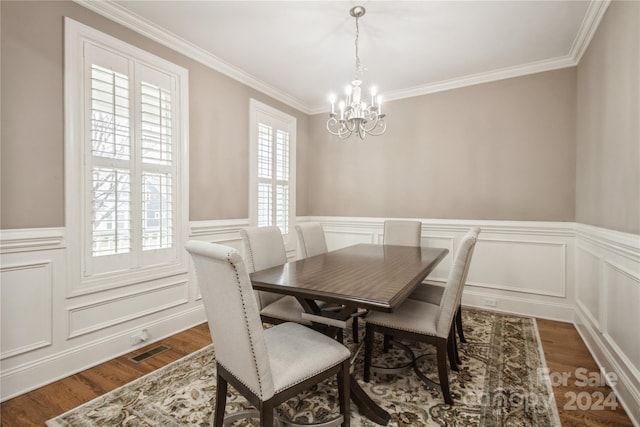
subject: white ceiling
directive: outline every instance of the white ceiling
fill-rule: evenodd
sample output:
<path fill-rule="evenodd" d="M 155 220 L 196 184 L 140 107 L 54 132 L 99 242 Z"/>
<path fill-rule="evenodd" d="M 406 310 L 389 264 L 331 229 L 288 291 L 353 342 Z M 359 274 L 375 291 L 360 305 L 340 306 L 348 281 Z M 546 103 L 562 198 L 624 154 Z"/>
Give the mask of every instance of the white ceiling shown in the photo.
<path fill-rule="evenodd" d="M 355 61 L 355 20 L 349 14 L 349 9 L 357 3 L 366 7 L 366 15 L 360 19 L 360 58 L 366 69 L 362 86 L 376 85 L 386 100 L 396 99 L 483 82 L 575 65 L 580 58 L 608 5 L 608 1 L 551 0 L 547 1 L 230 1 L 122 0 L 103 2 L 77 1 L 81 4 L 117 21 L 307 113 L 327 111 L 329 92 L 341 92 L 354 75 Z"/>

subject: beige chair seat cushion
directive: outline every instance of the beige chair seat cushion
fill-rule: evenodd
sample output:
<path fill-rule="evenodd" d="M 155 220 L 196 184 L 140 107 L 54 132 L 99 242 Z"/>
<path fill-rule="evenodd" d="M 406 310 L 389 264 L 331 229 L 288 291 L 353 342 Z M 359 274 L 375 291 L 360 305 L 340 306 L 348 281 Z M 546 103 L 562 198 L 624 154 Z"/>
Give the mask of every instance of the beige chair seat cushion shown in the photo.
<path fill-rule="evenodd" d="M 424 281 L 416 287 L 412 294 L 410 294 L 409 298 L 437 305 L 440 305 L 445 288 L 444 284 L 437 282 Z"/>
<path fill-rule="evenodd" d="M 343 345 L 331 338 L 309 328 L 296 323 L 284 323 L 265 330 L 264 335 L 273 381 L 275 393 L 288 388 L 332 367 L 337 365 L 350 357 L 350 351 Z"/>
<path fill-rule="evenodd" d="M 438 317 L 440 313 L 440 306 L 412 299 L 407 299 L 392 313 L 374 312 L 370 312 L 366 319 L 367 323 L 420 334 L 434 336 L 439 336 L 436 334 Z"/>

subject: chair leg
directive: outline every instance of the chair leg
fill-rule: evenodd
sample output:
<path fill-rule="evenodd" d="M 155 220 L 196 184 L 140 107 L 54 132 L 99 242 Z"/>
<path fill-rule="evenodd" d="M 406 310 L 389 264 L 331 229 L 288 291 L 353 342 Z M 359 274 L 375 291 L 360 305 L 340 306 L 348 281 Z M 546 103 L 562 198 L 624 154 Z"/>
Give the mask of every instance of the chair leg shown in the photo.
<path fill-rule="evenodd" d="M 222 427 L 223 425 L 227 393 L 227 381 L 219 375 L 217 375 L 216 396 L 216 403 L 214 415 L 214 427 Z"/>
<path fill-rule="evenodd" d="M 352 316 L 352 330 L 353 342 L 357 344 L 359 341 L 358 320 L 358 316 Z"/>
<path fill-rule="evenodd" d="M 391 347 L 391 336 L 390 336 L 386 334 L 384 335 L 383 344 L 383 351 L 384 353 L 388 353 L 388 352 Z"/>
<path fill-rule="evenodd" d="M 458 343 L 457 343 L 455 322 L 452 322 L 452 326 L 451 335 L 450 339 L 452 340 L 455 359 L 457 365 L 462 365 L 462 362 L 459 356 Z"/>
<path fill-rule="evenodd" d="M 259 408 L 260 416 L 260 427 L 274 427 L 274 407 L 272 402 L 270 398 L 270 400 L 265 402 L 261 402 L 260 409 Z"/>
<path fill-rule="evenodd" d="M 449 360 L 450 368 L 454 371 L 458 371 L 457 360 L 457 353 L 455 339 L 455 328 L 453 324 L 452 324 L 447 342 L 447 352 Z"/>
<path fill-rule="evenodd" d="M 455 320 L 457 327 L 458 334 L 461 342 L 463 343 L 467 343 L 467 340 L 465 339 L 463 330 L 462 325 L 462 317 L 461 306 L 459 306 L 455 317 Z"/>
<path fill-rule="evenodd" d="M 340 409 L 343 419 L 342 427 L 349 427 L 350 425 L 350 372 L 351 364 L 349 358 L 342 363 L 342 369 L 337 375 L 339 394 L 339 401 Z"/>
<path fill-rule="evenodd" d="M 373 325 L 367 323 L 365 329 L 365 346 L 364 363 L 364 367 L 363 378 L 365 382 L 370 382 L 370 372 L 372 356 L 373 345 L 374 331 Z"/>
<path fill-rule="evenodd" d="M 447 340 L 443 339 L 439 339 L 436 344 L 437 354 L 437 360 L 439 377 L 440 385 L 443 395 L 446 404 L 453 405 L 453 401 L 451 397 L 449 386 L 448 374 L 447 369 Z"/>

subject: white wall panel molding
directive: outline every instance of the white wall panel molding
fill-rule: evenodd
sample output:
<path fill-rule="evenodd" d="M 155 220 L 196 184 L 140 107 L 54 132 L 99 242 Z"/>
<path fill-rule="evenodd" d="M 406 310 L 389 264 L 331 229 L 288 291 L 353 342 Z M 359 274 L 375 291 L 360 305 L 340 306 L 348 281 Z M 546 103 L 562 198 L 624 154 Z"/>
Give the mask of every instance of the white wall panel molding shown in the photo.
<path fill-rule="evenodd" d="M 597 330 L 601 331 L 601 314 L 605 310 L 606 293 L 600 283 L 602 283 L 602 267 L 603 259 L 598 254 L 579 244 L 576 244 L 576 304 L 589 319 Z"/>
<path fill-rule="evenodd" d="M 606 292 L 606 307 L 604 315 L 603 335 L 618 356 L 630 369 L 640 381 L 640 335 L 637 328 L 640 323 L 640 275 L 632 272 L 619 265 L 609 261 L 604 261 L 604 285 Z"/>
<path fill-rule="evenodd" d="M 429 280 L 443 283 L 447 281 L 456 247 L 456 236 L 448 234 L 437 235 L 431 232 L 427 234 L 423 231 L 421 235 L 421 244 L 427 247 L 445 248 L 449 250 L 449 252 L 445 257 L 429 275 Z"/>
<path fill-rule="evenodd" d="M 149 343 L 196 325 L 206 320 L 201 302 L 189 297 L 196 284 L 189 282 L 185 267 L 179 275 L 171 274 L 146 282 L 88 292 L 69 298 L 67 274 L 67 258 L 71 255 L 65 243 L 65 230 L 61 228 L 2 230 L 0 234 L 1 253 L 0 262 L 1 322 L 0 397 L 2 401 L 131 351 L 130 336 L 144 328 L 148 329 L 151 336 Z"/>
<path fill-rule="evenodd" d="M 68 308 L 68 338 L 73 338 L 98 331 L 172 308 L 184 304 L 188 303 L 188 281 L 185 279 L 160 285 L 142 291 L 123 294 L 115 298 L 110 298 Z"/>
<path fill-rule="evenodd" d="M 65 247 L 65 228 L 36 228 L 34 229 L 16 229 L 0 230 L 0 254 L 52 249 L 61 249 Z"/>
<path fill-rule="evenodd" d="M 574 323 L 598 365 L 607 372 L 614 372 L 618 380 L 610 385 L 630 417 L 636 424 L 640 424 L 640 337 L 637 326 L 640 322 L 640 236 L 601 228 L 583 224 L 576 224 L 575 231 L 576 263 L 575 261 L 577 299 Z"/>
<path fill-rule="evenodd" d="M 640 425 L 640 379 L 634 371 L 633 366 L 628 365 L 621 361 L 616 352 L 603 337 L 590 321 L 588 316 L 578 307 L 576 311 L 576 317 L 574 323 L 582 339 L 592 355 L 601 371 L 609 373 L 613 372 L 616 376 L 616 381 L 608 383 L 615 393 L 618 402 L 622 404 L 631 420 L 634 425 Z"/>
<path fill-rule="evenodd" d="M 473 265 L 469 273 L 468 284 L 479 287 L 512 291 L 522 293 L 543 295 L 562 298 L 566 298 L 567 256 L 567 244 L 562 242 L 551 242 L 522 239 L 514 239 L 486 238 L 482 237 L 485 232 L 484 227 L 474 252 Z M 544 264 L 544 268 L 539 267 Z"/>
<path fill-rule="evenodd" d="M 82 282 L 72 281 L 68 281 L 67 286 L 67 298 L 72 299 L 79 297 L 107 292 L 114 290 L 117 292 L 125 292 L 133 286 L 142 283 L 146 283 L 168 277 L 175 276 L 187 273 L 187 269 L 182 265 L 178 263 L 168 263 L 168 264 L 146 267 L 133 276 L 127 271 L 120 273 L 113 273 L 103 276 L 96 275 L 92 278 Z"/>
<path fill-rule="evenodd" d="M 2 360 L 52 345 L 53 335 L 52 327 L 53 323 L 51 302 L 53 289 L 53 262 L 51 259 L 17 264 L 3 264 L 0 268 L 0 281 L 1 349 L 0 360 Z"/>

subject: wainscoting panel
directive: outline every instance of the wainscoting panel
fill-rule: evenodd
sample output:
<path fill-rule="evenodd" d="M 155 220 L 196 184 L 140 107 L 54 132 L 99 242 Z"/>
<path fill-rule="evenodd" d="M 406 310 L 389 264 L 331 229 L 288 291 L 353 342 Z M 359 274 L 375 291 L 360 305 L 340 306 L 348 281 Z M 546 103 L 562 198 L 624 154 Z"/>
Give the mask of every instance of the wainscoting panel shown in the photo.
<path fill-rule="evenodd" d="M 166 275 L 147 282 L 138 282 L 112 289 L 98 290 L 80 295 L 70 295 L 67 265 L 68 253 L 65 228 L 0 230 L 0 290 L 1 294 L 0 397 L 3 401 L 123 354 L 203 322 L 205 317 L 201 302 L 195 300 L 195 284 L 189 281 L 186 273 Z M 146 328 L 151 338 L 148 342 L 132 347 L 130 337 Z"/>
<path fill-rule="evenodd" d="M 1 359 L 5 359 L 44 347 L 52 345 L 52 308 L 51 304 L 53 287 L 52 260 L 41 260 L 43 261 L 11 265 L 4 263 L 0 270 L 1 318 Z"/>
<path fill-rule="evenodd" d="M 447 281 L 453 258 L 455 251 L 456 237 L 451 235 L 447 236 L 426 235 L 423 231 L 421 238 L 421 244 L 426 247 L 445 248 L 449 250 L 449 252 L 446 256 L 430 274 L 429 279 L 434 281 L 443 282 Z"/>
<path fill-rule="evenodd" d="M 640 322 L 640 236 L 623 233 L 582 224 L 575 224 L 576 264 L 576 285 L 577 295 L 575 324 L 583 339 L 602 370 L 614 373 L 614 379 L 608 384 L 615 390 L 618 401 L 622 403 L 631 419 L 640 426 L 640 334 L 638 326 Z"/>
<path fill-rule="evenodd" d="M 87 334 L 120 324 L 187 303 L 189 294 L 188 282 L 184 280 L 148 289 L 144 291 L 90 303 L 86 305 L 77 306 L 68 308 L 69 338 L 72 338 Z"/>
<path fill-rule="evenodd" d="M 606 306 L 605 337 L 611 346 L 615 348 L 618 355 L 636 369 L 640 368 L 640 332 L 638 328 L 640 324 L 640 278 L 637 273 L 631 272 L 616 264 L 606 261 L 604 271 L 604 287 L 606 291 Z"/>
<path fill-rule="evenodd" d="M 566 274 L 567 264 L 565 243 L 532 241 L 515 239 L 504 239 L 486 238 L 481 233 L 476 246 L 468 279 L 470 285 L 487 288 L 505 290 L 522 293 L 543 295 L 562 298 L 566 297 Z"/>
<path fill-rule="evenodd" d="M 600 287 L 602 270 L 601 265 L 603 261 L 599 256 L 590 250 L 580 245 L 576 245 L 576 281 L 577 303 L 596 328 L 600 331 L 600 315 L 607 295 L 603 291 L 604 287 Z"/>

